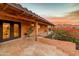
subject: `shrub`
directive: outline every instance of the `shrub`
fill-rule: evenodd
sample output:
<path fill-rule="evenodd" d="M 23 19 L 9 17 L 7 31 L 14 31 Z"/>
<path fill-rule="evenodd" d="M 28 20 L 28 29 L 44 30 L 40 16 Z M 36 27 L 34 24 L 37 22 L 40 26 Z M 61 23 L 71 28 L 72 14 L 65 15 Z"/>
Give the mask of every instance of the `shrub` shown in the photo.
<path fill-rule="evenodd" d="M 64 30 L 54 30 L 54 31 L 56 34 L 54 38 L 60 40 L 72 42 L 78 44 L 79 44 L 79 39 L 69 36 L 68 32 Z"/>

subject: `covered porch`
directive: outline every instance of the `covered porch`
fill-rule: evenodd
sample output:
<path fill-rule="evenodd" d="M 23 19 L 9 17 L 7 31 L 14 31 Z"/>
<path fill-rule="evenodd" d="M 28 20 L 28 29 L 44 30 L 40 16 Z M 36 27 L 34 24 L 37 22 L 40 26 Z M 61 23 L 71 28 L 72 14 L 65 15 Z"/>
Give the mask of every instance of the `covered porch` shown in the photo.
<path fill-rule="evenodd" d="M 48 26 L 53 26 L 53 24 L 52 24 L 43 18 L 39 16 L 31 11 L 30 12 L 27 8 L 23 8 L 21 5 L 17 4 L 13 4 L 9 3 L 10 4 L 6 3 L 1 3 L 0 6 L 0 29 L 1 29 L 0 33 L 1 31 L 0 36 L 0 42 L 9 41 L 10 40 L 24 38 L 22 39 L 26 38 L 31 35 L 33 40 L 37 41 L 37 37 L 38 37 L 40 33 L 48 32 L 49 29 Z"/>
<path fill-rule="evenodd" d="M 67 45 L 61 42 L 62 41 L 56 41 L 56 40 L 54 41 L 46 38 L 42 38 L 45 37 L 41 35 L 45 35 L 43 33 L 47 34 L 48 30 L 49 32 L 49 26 L 51 30 L 53 25 L 54 24 L 52 24 L 43 18 L 32 12 L 27 9 L 22 7 L 21 5 L 17 4 L 13 4 L 1 3 L 0 6 L 0 55 L 22 55 L 20 56 L 25 55 L 50 55 L 48 56 L 53 55 L 57 55 L 55 56 L 59 55 L 57 56 L 66 55 L 66 56 L 71 54 L 66 53 L 61 49 L 60 48 L 60 47 L 65 46 Z M 74 56 L 75 54 L 75 47 L 71 47 L 73 51 Z M 74 44 L 70 43 L 69 42 L 70 46 L 67 46 L 66 49 L 72 45 L 76 46 Z M 67 52 L 68 52 L 71 50 L 69 49 Z M 28 37 L 32 36 L 31 37 L 31 38 Z M 59 43 L 59 44 L 56 43 L 60 42 Z M 60 43 L 61 45 L 61 46 L 59 45 Z M 63 48 L 64 50 L 64 47 Z"/>

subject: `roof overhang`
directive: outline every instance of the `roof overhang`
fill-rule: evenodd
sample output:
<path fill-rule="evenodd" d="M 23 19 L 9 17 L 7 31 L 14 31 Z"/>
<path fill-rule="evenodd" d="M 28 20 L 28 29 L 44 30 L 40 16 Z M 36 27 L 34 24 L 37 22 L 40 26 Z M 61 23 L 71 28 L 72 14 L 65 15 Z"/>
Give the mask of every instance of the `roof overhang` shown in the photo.
<path fill-rule="evenodd" d="M 25 20 L 30 21 L 37 21 L 41 23 L 44 23 L 49 25 L 53 25 L 53 24 L 41 17 L 31 11 L 30 12 L 27 8 L 23 8 L 20 4 L 12 3 L 0 3 L 0 13 L 3 12 L 4 12 L 5 15 L 8 15 L 8 17 L 12 17 L 12 18 Z"/>

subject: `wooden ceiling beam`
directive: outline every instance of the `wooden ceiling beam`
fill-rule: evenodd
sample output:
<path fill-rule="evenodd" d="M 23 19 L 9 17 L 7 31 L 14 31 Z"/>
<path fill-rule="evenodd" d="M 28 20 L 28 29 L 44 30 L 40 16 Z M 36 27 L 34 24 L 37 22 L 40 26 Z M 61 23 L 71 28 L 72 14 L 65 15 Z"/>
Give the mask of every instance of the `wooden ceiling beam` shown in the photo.
<path fill-rule="evenodd" d="M 8 19 L 15 21 L 15 20 L 24 21 L 37 22 L 35 20 L 22 17 L 18 16 L 14 16 L 6 13 L 4 12 L 0 12 L 0 14 L 1 18 Z"/>
<path fill-rule="evenodd" d="M 32 21 L 41 23 L 45 24 L 49 24 L 50 26 L 50 23 L 40 18 L 40 17 L 33 14 L 31 14 L 33 13 L 29 11 L 27 12 L 23 10 L 19 10 L 19 9 L 7 4 L 8 3 L 3 3 L 1 4 L 0 5 L 0 10 L 3 11 L 5 12 L 3 13 L 7 13 L 7 16 L 17 19 L 20 19 L 28 21 Z M 29 19 L 31 20 L 26 20 Z M 1 8 L 2 8 L 2 9 L 1 10 Z"/>
<path fill-rule="evenodd" d="M 5 10 L 9 7 L 8 6 L 7 4 L 2 10 L 4 11 Z"/>
<path fill-rule="evenodd" d="M 24 19 L 28 19 L 26 18 L 31 19 L 35 20 L 36 18 L 29 14 L 27 14 L 24 10 L 23 12 L 19 10 L 18 9 L 11 6 L 5 3 L 1 4 L 1 7 L 3 7 L 3 9 L 0 9 L 6 13 L 10 14 L 17 17 L 19 20 L 19 18 Z"/>

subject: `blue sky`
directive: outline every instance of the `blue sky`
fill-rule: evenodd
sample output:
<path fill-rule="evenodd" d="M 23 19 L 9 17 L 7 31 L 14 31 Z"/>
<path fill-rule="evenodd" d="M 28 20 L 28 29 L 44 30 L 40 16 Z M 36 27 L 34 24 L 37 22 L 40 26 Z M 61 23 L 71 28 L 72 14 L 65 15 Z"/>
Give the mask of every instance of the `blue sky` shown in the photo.
<path fill-rule="evenodd" d="M 56 17 L 54 16 L 58 17 L 62 17 L 69 12 L 73 11 L 78 9 L 78 7 L 75 7 L 73 3 L 25 3 L 21 4 L 22 6 L 27 8 L 33 12 L 34 12 L 39 15 L 43 17 Z"/>

